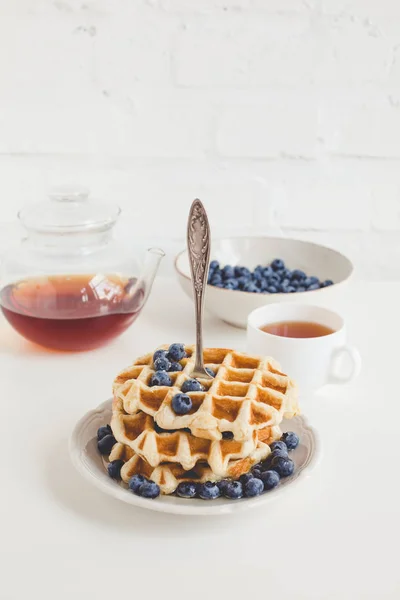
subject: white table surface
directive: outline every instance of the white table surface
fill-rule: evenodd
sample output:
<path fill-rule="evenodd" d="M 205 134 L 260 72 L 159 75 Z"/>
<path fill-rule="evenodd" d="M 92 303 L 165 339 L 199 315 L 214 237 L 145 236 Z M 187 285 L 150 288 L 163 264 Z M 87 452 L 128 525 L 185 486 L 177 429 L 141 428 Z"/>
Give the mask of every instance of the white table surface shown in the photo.
<path fill-rule="evenodd" d="M 302 400 L 303 411 L 322 436 L 323 458 L 311 476 L 267 507 L 232 517 L 179 517 L 143 511 L 104 496 L 75 473 L 68 456 L 67 439 L 79 416 L 108 397 L 113 376 L 140 354 L 164 342 L 193 342 L 192 305 L 172 280 L 158 279 L 147 307 L 132 328 L 110 346 L 89 353 L 65 354 L 38 349 L 21 338 L 1 319 L 0 324 L 2 428 L 2 481 L 0 497 L 0 599 L 39 598 L 43 599 L 186 598 L 207 598 L 342 599 L 400 599 L 399 539 L 400 487 L 400 398 L 398 389 L 400 329 L 400 284 L 354 283 L 350 303 L 346 306 L 350 341 L 358 346 L 363 356 L 363 370 L 359 379 L 348 386 L 323 390 L 315 398 Z M 233 328 L 208 316 L 205 323 L 206 344 L 245 347 L 244 331 Z"/>

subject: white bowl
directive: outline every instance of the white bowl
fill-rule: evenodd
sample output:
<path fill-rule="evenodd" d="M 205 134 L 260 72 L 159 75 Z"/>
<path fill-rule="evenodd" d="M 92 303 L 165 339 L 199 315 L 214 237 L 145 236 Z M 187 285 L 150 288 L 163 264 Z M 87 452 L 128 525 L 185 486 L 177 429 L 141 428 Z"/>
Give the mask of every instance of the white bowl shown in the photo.
<path fill-rule="evenodd" d="M 226 322 L 235 326 L 246 328 L 248 314 L 257 308 L 273 302 L 298 302 L 323 306 L 332 309 L 338 308 L 338 301 L 342 295 L 343 291 L 353 272 L 353 264 L 349 259 L 339 252 L 316 243 L 286 238 L 262 237 L 234 237 L 212 241 L 211 260 L 218 260 L 222 266 L 226 264 L 243 266 L 253 269 L 259 264 L 266 265 L 276 258 L 282 258 L 289 269 L 300 269 L 310 276 L 316 276 L 321 280 L 331 279 L 335 284 L 318 290 L 294 293 L 254 293 L 237 290 L 228 290 L 208 285 L 205 303 L 206 309 Z M 186 294 L 192 297 L 192 289 L 189 260 L 186 249 L 175 258 L 175 266 L 180 283 Z"/>
<path fill-rule="evenodd" d="M 267 504 L 277 499 L 288 490 L 295 490 L 295 484 L 312 473 L 312 468 L 318 464 L 321 456 L 320 442 L 318 434 L 308 423 L 304 416 L 299 415 L 289 420 L 284 420 L 280 426 L 283 431 L 294 431 L 300 438 L 300 444 L 290 455 L 295 464 L 295 471 L 292 476 L 284 479 L 275 489 L 254 498 L 247 498 L 239 500 L 230 500 L 222 498 L 211 501 L 196 499 L 187 500 L 173 495 L 167 496 L 163 495 L 154 500 L 139 497 L 131 493 L 125 484 L 114 481 L 108 476 L 104 462 L 97 449 L 96 434 L 98 428 L 110 422 L 112 410 L 112 400 L 107 400 L 95 409 L 85 414 L 76 425 L 72 434 L 69 445 L 71 458 L 74 465 L 84 478 L 103 492 L 117 499 L 138 507 L 161 512 L 185 515 L 201 515 L 230 514 Z"/>

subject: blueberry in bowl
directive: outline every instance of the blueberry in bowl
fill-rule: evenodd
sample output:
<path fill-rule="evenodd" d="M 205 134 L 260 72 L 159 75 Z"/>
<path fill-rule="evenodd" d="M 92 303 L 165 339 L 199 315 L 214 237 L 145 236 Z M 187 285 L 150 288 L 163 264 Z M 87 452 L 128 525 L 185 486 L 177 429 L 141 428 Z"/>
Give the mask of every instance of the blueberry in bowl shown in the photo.
<path fill-rule="evenodd" d="M 286 301 L 313 302 L 329 308 L 346 290 L 347 284 L 352 275 L 353 266 L 350 260 L 339 252 L 315 243 L 287 238 L 261 237 L 233 237 L 212 241 L 213 254 L 210 269 L 205 302 L 206 309 L 214 315 L 231 324 L 240 327 L 246 327 L 248 314 L 254 310 L 269 303 Z M 179 282 L 188 296 L 192 297 L 192 287 L 189 261 L 186 249 L 176 257 L 175 266 Z"/>

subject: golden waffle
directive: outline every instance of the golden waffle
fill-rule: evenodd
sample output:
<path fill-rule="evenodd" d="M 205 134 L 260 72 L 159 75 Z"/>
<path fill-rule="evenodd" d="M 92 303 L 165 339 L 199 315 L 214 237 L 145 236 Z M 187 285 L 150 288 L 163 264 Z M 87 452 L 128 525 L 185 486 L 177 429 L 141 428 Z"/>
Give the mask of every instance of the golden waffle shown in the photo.
<path fill-rule="evenodd" d="M 290 418 L 298 413 L 297 388 L 294 382 L 282 372 L 280 366 L 273 358 L 248 355 L 228 349 L 214 348 L 204 349 L 204 364 L 217 374 L 212 380 L 198 378 L 205 390 L 201 392 L 188 392 L 193 404 L 192 410 L 186 415 L 176 415 L 172 409 L 171 402 L 174 395 L 179 393 L 185 380 L 190 379 L 195 361 L 195 346 L 186 346 L 185 349 L 188 356 L 180 361 L 184 371 L 169 373 L 172 380 L 172 386 L 148 386 L 153 372 L 153 354 L 148 354 L 140 358 L 130 367 L 121 372 L 114 381 L 114 397 L 121 400 L 125 412 L 132 415 L 140 411 L 152 416 L 162 429 L 180 429 L 189 428 L 194 436 L 214 440 L 220 440 L 224 431 L 232 432 L 235 440 L 242 441 L 252 439 L 253 431 L 279 425 L 283 417 Z"/>
<path fill-rule="evenodd" d="M 170 494 L 174 492 L 179 484 L 184 481 L 192 481 L 202 483 L 208 481 L 220 481 L 224 477 L 216 475 L 207 463 L 197 463 L 193 469 L 189 470 L 185 470 L 182 466 L 175 463 L 166 462 L 156 467 L 151 466 L 146 460 L 136 454 L 130 447 L 118 442 L 113 448 L 109 458 L 110 461 L 119 459 L 125 462 L 121 470 L 121 476 L 123 481 L 128 483 L 130 478 L 136 474 L 141 474 L 157 483 L 164 494 Z M 269 446 L 259 441 L 257 447 L 251 455 L 243 459 L 230 461 L 227 471 L 226 477 L 237 479 L 241 475 L 248 472 L 253 465 L 265 459 L 270 452 Z"/>
<path fill-rule="evenodd" d="M 181 465 L 185 471 L 193 469 L 198 462 L 207 462 L 216 476 L 227 476 L 231 461 L 247 457 L 255 451 L 259 441 L 269 445 L 283 434 L 278 426 L 270 427 L 260 430 L 254 430 L 251 438 L 245 441 L 240 441 L 224 439 L 220 440 L 212 440 L 195 437 L 187 430 L 166 431 L 160 432 L 156 431 L 154 419 L 142 411 L 131 415 L 124 412 L 121 399 L 115 399 L 113 403 L 113 414 L 111 422 L 111 427 L 116 440 L 131 448 L 137 455 L 145 459 L 150 466 L 156 467 L 163 463 L 175 463 Z"/>

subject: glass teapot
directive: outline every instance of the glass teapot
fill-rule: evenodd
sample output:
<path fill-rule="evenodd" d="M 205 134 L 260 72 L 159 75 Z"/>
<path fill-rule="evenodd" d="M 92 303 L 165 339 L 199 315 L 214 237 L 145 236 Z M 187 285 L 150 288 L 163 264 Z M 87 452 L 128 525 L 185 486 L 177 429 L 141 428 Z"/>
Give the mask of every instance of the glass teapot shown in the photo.
<path fill-rule="evenodd" d="M 63 350 L 86 350 L 95 348 L 118 336 L 134 322 L 147 300 L 157 271 L 164 252 L 157 248 L 149 248 L 141 275 L 138 263 L 112 238 L 112 229 L 120 213 L 119 207 L 89 200 L 89 192 L 84 188 L 64 187 L 56 189 L 50 196 L 50 200 L 27 207 L 21 210 L 18 216 L 27 233 L 20 246 L 8 254 L 0 264 L 0 307 L 6 318 L 16 331 L 29 340 L 47 347 Z"/>

